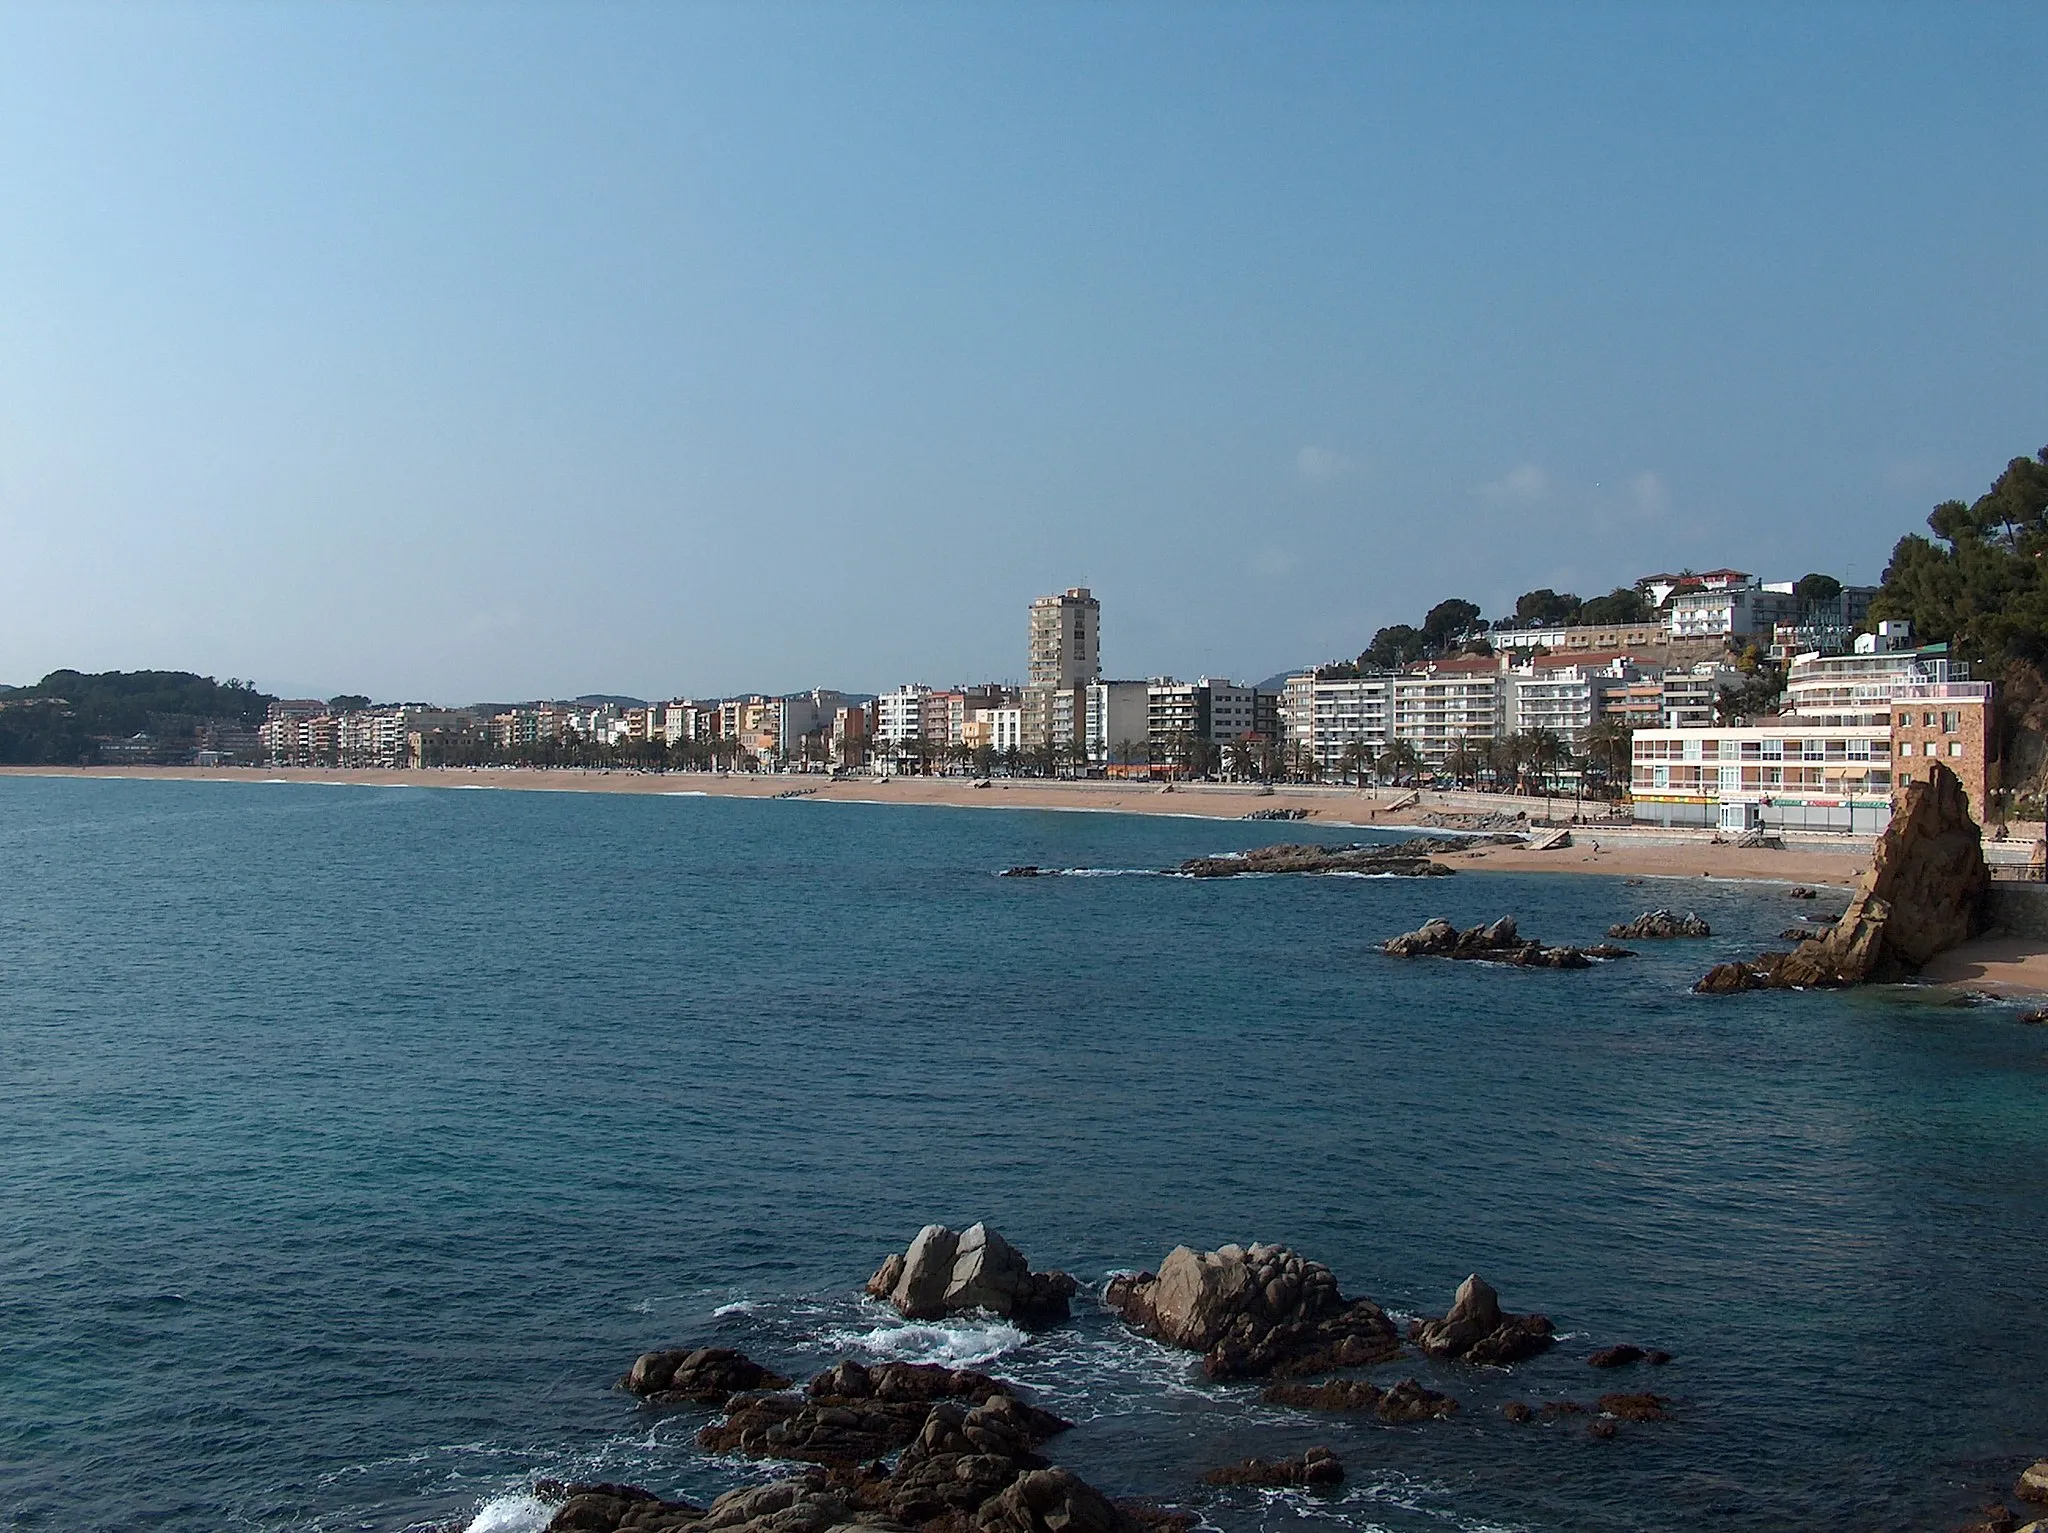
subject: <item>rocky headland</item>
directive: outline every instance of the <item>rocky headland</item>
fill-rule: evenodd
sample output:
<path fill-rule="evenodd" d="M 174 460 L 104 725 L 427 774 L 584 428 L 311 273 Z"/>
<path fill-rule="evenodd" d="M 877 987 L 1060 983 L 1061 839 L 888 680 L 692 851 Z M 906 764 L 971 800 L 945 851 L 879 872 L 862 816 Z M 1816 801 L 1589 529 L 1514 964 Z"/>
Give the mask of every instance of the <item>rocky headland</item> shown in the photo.
<path fill-rule="evenodd" d="M 1582 948 L 1568 945 L 1552 946 L 1521 936 L 1513 916 L 1504 916 L 1493 923 L 1460 930 L 1442 918 L 1433 918 L 1417 929 L 1389 939 L 1381 946 L 1386 955 L 1402 958 L 1437 957 L 1460 960 L 1477 960 L 1527 967 L 1560 968 L 1587 968 L 1595 961 L 1637 956 L 1629 950 L 1603 943 Z"/>
<path fill-rule="evenodd" d="M 1909 978 L 1938 954 L 1982 932 L 1989 880 L 1978 824 L 1972 819 L 1960 780 L 1939 762 L 1932 762 L 1927 781 L 1908 785 L 1845 912 L 1833 925 L 1802 941 L 1792 952 L 1769 952 L 1752 961 L 1717 964 L 1693 986 L 1700 993 L 1727 993 L 1758 989 L 1829 988 Z"/>

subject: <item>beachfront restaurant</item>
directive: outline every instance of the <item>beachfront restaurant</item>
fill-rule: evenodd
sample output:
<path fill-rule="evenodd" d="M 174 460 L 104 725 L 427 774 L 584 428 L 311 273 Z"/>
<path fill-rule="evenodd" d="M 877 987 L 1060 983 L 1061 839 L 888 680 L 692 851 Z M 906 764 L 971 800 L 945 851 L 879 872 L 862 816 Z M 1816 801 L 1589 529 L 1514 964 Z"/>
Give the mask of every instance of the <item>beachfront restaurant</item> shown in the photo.
<path fill-rule="evenodd" d="M 1823 726 L 1790 718 L 1755 725 L 1703 728 L 1638 730 L 1633 737 L 1631 792 L 1636 822 L 1648 825 L 1728 830 L 1811 831 L 1873 836 L 1883 830 L 1891 815 L 1893 775 L 1889 728 L 1880 726 Z"/>

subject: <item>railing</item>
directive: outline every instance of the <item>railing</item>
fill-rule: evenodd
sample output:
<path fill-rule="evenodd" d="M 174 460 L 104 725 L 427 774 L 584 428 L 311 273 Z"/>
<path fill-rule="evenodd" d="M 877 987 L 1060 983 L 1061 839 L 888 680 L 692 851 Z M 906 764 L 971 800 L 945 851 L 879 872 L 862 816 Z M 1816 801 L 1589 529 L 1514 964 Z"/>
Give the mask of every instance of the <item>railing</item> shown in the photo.
<path fill-rule="evenodd" d="M 1991 881 L 2001 883 L 2048 883 L 2048 867 L 2037 863 L 2010 863 L 1994 862 L 1989 864 Z"/>

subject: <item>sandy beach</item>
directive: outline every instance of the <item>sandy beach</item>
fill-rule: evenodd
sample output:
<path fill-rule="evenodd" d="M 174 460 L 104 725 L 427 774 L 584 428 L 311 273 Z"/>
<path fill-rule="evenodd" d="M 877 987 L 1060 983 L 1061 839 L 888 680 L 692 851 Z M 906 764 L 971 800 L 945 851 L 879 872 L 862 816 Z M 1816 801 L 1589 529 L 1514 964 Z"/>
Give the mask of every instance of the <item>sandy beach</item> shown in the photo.
<path fill-rule="evenodd" d="M 284 781 L 385 787 L 713 795 L 760 798 L 801 795 L 813 801 L 1154 814 L 1238 821 L 1257 811 L 1302 811 L 1310 824 L 1334 827 L 1425 826 L 1429 815 L 1447 813 L 1527 814 L 1533 822 L 1545 814 L 1544 799 L 1429 792 L 1422 803 L 1396 807 L 1415 796 L 1403 790 L 1288 785 L 1266 792 L 1251 784 L 1179 783 L 1168 793 L 1159 784 L 998 778 L 983 788 L 964 778 L 842 778 L 804 775 L 683 773 L 511 768 L 405 770 L 300 768 L 103 767 L 99 768 L 0 768 L 6 774 L 255 783 Z M 1520 847 L 1478 847 L 1455 857 L 1460 865 L 1517 871 L 1576 872 L 1634 876 L 1765 880 L 1846 888 L 1868 864 L 1868 842 L 1817 838 L 1778 849 L 1745 849 L 1713 842 L 1706 833 L 1640 829 L 1622 821 L 1573 825 L 1572 845 L 1544 852 Z M 1571 798 L 1549 801 L 1552 819 L 1568 823 L 1574 808 Z M 1274 841 L 1288 839 L 1288 822 L 1272 825 Z"/>

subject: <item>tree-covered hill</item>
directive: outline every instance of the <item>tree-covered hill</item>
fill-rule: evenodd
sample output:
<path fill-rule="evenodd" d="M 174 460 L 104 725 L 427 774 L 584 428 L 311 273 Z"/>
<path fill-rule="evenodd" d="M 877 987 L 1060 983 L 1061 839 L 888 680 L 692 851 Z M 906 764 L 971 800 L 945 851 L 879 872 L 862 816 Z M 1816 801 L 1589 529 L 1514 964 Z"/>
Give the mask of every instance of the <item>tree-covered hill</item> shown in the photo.
<path fill-rule="evenodd" d="M 251 730 L 262 721 L 272 697 L 235 678 L 225 683 L 191 673 L 158 671 L 87 673 L 60 669 L 29 687 L 0 688 L 0 764 L 88 764 L 100 758 L 102 744 L 148 734 L 159 758 L 189 753 L 209 730 Z"/>

